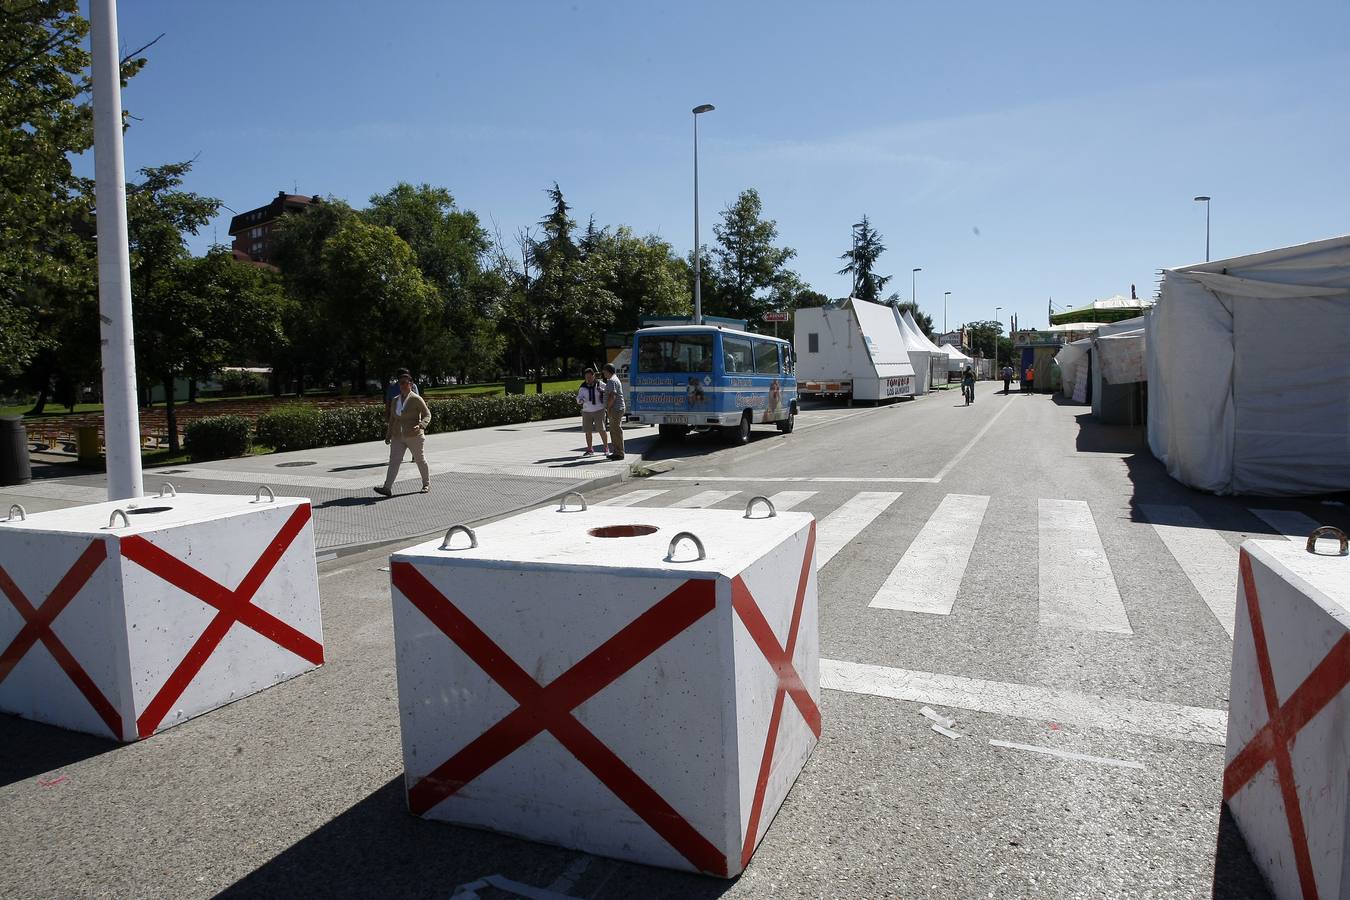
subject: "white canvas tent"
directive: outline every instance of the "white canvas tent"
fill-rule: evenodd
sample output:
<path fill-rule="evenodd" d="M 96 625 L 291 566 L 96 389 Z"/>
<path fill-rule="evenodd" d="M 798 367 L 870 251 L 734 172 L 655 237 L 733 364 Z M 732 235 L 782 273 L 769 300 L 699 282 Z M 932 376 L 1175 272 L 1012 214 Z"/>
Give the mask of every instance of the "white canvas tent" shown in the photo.
<path fill-rule="evenodd" d="M 949 359 L 946 352 L 925 335 L 913 317 L 913 313 L 907 310 L 902 314 L 902 320 L 909 330 L 918 340 L 932 354 L 930 366 L 930 383 L 934 385 L 945 383 L 949 369 L 948 364 Z"/>
<path fill-rule="evenodd" d="M 1148 429 L 1150 446 L 1172 477 L 1193 487 L 1222 494 L 1295 495 L 1350 490 L 1350 235 L 1317 242 L 1164 271 L 1160 302 L 1146 318 L 1149 396 Z"/>
<path fill-rule="evenodd" d="M 907 355 L 915 374 L 915 393 L 920 396 L 932 390 L 933 374 L 933 364 L 937 356 L 936 348 L 931 348 L 925 341 L 919 329 L 911 327 L 902 314 L 894 307 L 887 307 L 888 311 L 892 316 L 897 330 L 906 347 Z M 942 356 L 943 364 L 941 376 L 942 382 L 946 381 L 945 356 Z"/>
<path fill-rule="evenodd" d="M 1061 372 L 1061 384 L 1064 395 L 1072 398 L 1076 403 L 1087 403 L 1087 386 L 1089 379 L 1089 368 L 1088 364 L 1092 338 L 1083 338 L 1064 345 L 1053 358 Z"/>
<path fill-rule="evenodd" d="M 890 309 L 882 305 L 852 298 L 839 307 L 802 308 L 794 313 L 794 342 L 799 390 L 804 396 L 814 394 L 846 394 L 854 399 L 877 400 L 913 395 L 917 379 L 909 357 L 908 349 Z"/>
<path fill-rule="evenodd" d="M 939 348 L 947 354 L 948 363 L 947 368 L 947 372 L 953 372 L 960 371 L 967 365 L 973 362 L 971 358 L 949 343 L 945 343 Z"/>

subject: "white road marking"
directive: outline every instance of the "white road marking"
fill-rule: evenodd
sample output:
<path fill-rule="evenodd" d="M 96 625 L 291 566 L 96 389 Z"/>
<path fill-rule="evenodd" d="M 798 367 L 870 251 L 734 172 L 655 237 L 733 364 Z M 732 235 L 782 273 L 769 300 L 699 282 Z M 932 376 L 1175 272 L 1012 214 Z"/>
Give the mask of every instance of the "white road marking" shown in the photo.
<path fill-rule="evenodd" d="M 1141 505 L 1141 510 L 1150 522 L 1170 553 L 1229 637 L 1233 636 L 1237 601 L 1238 549 L 1230 544 L 1222 535 L 1208 526 L 1195 511 L 1187 507 L 1174 505 Z"/>
<path fill-rule="evenodd" d="M 1089 506 L 1085 501 L 1040 499 L 1038 503 L 1039 583 L 1039 622 L 1043 626 L 1127 634 L 1133 633 Z"/>
<path fill-rule="evenodd" d="M 702 508 L 709 507 L 736 495 L 740 491 L 727 491 L 707 490 L 671 504 L 670 508 Z"/>
<path fill-rule="evenodd" d="M 821 658 L 820 663 L 820 683 L 822 688 L 939 706 L 957 708 L 1038 721 L 1061 722 L 1175 740 L 1222 746 L 1226 743 L 1227 716 L 1224 710 L 1180 705 L 1123 697 L 1110 697 L 1054 689 L 1033 685 L 992 681 Z"/>
<path fill-rule="evenodd" d="M 952 457 L 936 476 L 935 481 L 940 482 L 964 457 L 970 450 L 974 448 L 995 423 L 1008 409 L 1012 408 L 1010 404 L 1005 404 L 956 455 Z"/>
<path fill-rule="evenodd" d="M 768 497 L 777 510 L 790 510 L 815 495 L 817 491 L 781 491 Z"/>
<path fill-rule="evenodd" d="M 929 518 L 870 603 L 868 607 L 945 615 L 950 615 L 989 501 L 987 496 L 948 494 Z"/>
<path fill-rule="evenodd" d="M 625 507 L 634 505 L 660 495 L 668 493 L 668 489 L 643 489 L 631 491 L 621 495 L 598 502 L 597 506 Z"/>
<path fill-rule="evenodd" d="M 988 742 L 993 746 L 1014 749 L 1060 757 L 1066 759 L 1090 762 L 1099 764 L 1144 770 L 1143 764 L 1133 761 L 1095 756 L 1051 748 L 992 739 Z"/>
<path fill-rule="evenodd" d="M 1318 526 L 1317 521 L 1306 515 L 1296 511 L 1276 509 L 1252 509 L 1248 510 L 1264 521 L 1287 539 L 1298 541 L 1305 540 Z"/>
<path fill-rule="evenodd" d="M 824 567 L 836 553 L 850 542 L 878 516 L 901 496 L 901 492 L 859 492 L 819 522 L 817 529 L 816 558 L 817 569 Z"/>
<path fill-rule="evenodd" d="M 934 478 L 906 477 L 873 477 L 761 476 L 682 476 L 661 475 L 653 476 L 653 480 L 695 482 L 756 482 L 779 483 L 937 483 L 938 479 Z"/>

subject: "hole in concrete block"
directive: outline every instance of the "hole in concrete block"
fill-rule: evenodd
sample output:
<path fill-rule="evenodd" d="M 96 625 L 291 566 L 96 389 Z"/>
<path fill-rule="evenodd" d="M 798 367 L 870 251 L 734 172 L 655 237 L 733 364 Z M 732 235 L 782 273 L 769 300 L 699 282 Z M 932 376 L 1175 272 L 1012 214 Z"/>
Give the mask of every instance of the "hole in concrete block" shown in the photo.
<path fill-rule="evenodd" d="M 129 508 L 123 510 L 129 515 L 139 515 L 159 513 L 172 510 L 171 506 L 151 506 L 153 507 Z"/>
<path fill-rule="evenodd" d="M 607 538 L 614 538 L 640 536 L 651 534 L 659 530 L 657 526 L 638 524 L 633 525 L 621 525 L 605 526 L 589 529 L 588 534 L 594 537 Z"/>

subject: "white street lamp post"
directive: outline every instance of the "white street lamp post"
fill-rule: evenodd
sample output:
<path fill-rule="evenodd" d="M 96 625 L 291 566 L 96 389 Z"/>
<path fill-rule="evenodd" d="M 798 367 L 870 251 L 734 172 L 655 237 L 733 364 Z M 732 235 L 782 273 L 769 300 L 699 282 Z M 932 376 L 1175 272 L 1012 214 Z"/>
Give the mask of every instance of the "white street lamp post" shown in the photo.
<path fill-rule="evenodd" d="M 120 60 L 115 0 L 91 0 L 90 6 L 97 221 L 97 245 L 104 422 L 108 500 L 118 500 L 139 497 L 143 494 L 138 412 L 135 385 L 135 355 L 126 207 L 120 88 Z"/>
<path fill-rule="evenodd" d="M 951 295 L 952 291 L 945 291 L 943 296 L 944 310 L 943 326 L 944 336 L 947 332 L 947 298 Z"/>
<path fill-rule="evenodd" d="M 916 292 L 916 278 L 917 272 L 922 271 L 922 267 L 917 267 L 912 269 L 912 289 L 911 302 L 914 303 L 917 309 Z"/>
<path fill-rule="evenodd" d="M 701 304 L 701 272 L 699 222 L 698 184 L 698 116 L 704 113 L 713 111 L 715 107 L 710 104 L 703 104 L 693 108 L 694 142 L 694 324 L 699 325 L 703 324 Z"/>
<path fill-rule="evenodd" d="M 1200 202 L 1204 202 L 1206 209 L 1206 244 L 1205 259 L 1207 263 L 1210 259 L 1210 205 L 1211 197 L 1207 196 L 1196 196 L 1193 201 Z"/>

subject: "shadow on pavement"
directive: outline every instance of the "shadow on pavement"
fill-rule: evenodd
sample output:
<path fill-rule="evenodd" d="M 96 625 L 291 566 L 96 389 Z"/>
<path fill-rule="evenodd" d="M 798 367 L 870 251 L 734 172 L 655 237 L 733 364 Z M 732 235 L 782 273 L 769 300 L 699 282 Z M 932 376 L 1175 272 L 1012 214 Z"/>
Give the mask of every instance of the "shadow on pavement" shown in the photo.
<path fill-rule="evenodd" d="M 356 496 L 335 498 L 312 506 L 316 510 L 332 508 L 363 506 L 371 506 L 386 498 L 373 494 L 369 496 Z M 400 496 L 396 492 L 393 497 Z M 417 493 L 415 490 L 410 493 Z"/>
<path fill-rule="evenodd" d="M 1216 900 L 1267 900 L 1272 896 L 1259 870 L 1256 866 L 1226 804 L 1222 804 L 1217 838 L 1212 896 Z"/>
<path fill-rule="evenodd" d="M 352 465 L 335 467 L 328 470 L 330 472 L 339 472 L 370 469 L 375 468 L 381 468 L 386 466 L 388 462 L 377 462 L 375 463 Z"/>
<path fill-rule="evenodd" d="M 0 785 L 13 784 L 120 748 L 121 744 L 115 741 L 25 720 L 12 715 L 0 715 L 0 761 Z"/>
<path fill-rule="evenodd" d="M 449 898 L 457 886 L 497 873 L 525 885 L 546 889 L 575 863 L 580 854 L 503 835 L 422 820 L 406 811 L 401 775 L 219 894 L 223 898 L 266 897 L 421 897 Z M 589 897 L 625 897 L 716 898 L 735 883 L 596 858 L 567 894 Z"/>

